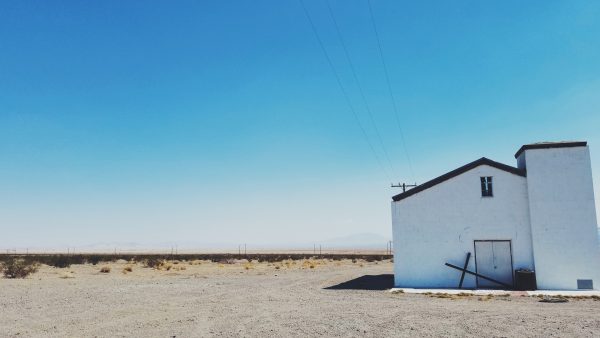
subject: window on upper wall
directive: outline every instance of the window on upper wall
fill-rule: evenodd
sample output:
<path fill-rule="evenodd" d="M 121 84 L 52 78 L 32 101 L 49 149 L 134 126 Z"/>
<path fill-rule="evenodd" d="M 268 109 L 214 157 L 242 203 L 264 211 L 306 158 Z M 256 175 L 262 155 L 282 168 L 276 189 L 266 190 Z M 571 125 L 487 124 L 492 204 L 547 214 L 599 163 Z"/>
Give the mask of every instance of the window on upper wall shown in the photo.
<path fill-rule="evenodd" d="M 481 181 L 481 189 L 482 197 L 492 197 L 493 195 L 492 181 L 492 177 L 480 177 Z"/>

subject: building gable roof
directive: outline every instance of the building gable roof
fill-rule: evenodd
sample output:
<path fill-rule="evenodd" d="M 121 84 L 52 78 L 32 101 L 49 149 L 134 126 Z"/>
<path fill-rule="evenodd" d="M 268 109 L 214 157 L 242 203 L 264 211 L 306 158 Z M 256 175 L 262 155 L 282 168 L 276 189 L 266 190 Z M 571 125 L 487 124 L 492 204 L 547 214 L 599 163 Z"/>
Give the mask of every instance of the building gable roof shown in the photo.
<path fill-rule="evenodd" d="M 415 194 L 425 190 L 459 175 L 479 166 L 486 165 L 511 173 L 516 175 L 526 177 L 526 171 L 501 163 L 483 157 L 479 159 L 431 180 L 416 187 L 394 196 L 392 198 L 394 202 L 399 201 Z"/>

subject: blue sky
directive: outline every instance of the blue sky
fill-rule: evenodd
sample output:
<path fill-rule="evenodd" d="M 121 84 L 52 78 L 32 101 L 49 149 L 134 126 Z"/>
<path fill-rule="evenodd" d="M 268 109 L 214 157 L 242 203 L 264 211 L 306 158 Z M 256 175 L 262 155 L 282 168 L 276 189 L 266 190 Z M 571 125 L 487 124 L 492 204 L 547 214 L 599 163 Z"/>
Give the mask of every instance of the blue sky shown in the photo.
<path fill-rule="evenodd" d="M 596 188 L 600 182 L 600 3 L 585 1 L 501 1 L 406 2 L 371 0 L 412 168 L 411 172 L 392 106 L 366 1 L 331 1 L 331 5 L 374 118 L 376 129 L 370 120 L 324 1 L 304 1 L 377 156 L 373 153 L 347 105 L 298 1 L 127 2 L 23 1 L 1 4 L 0 18 L 0 227 L 3 233 L 0 246 L 60 246 L 119 241 L 149 243 L 169 241 L 276 243 L 309 242 L 356 233 L 391 234 L 389 197 L 399 191 L 389 187 L 390 181 L 425 181 L 483 155 L 514 166 L 513 154 L 521 144 L 545 140 L 587 140 L 591 148 Z"/>

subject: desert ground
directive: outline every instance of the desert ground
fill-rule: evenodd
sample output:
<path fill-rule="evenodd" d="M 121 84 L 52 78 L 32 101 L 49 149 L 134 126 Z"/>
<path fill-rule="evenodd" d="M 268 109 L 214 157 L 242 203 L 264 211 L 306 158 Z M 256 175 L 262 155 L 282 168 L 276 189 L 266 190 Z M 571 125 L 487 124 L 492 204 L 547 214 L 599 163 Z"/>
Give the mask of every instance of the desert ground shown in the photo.
<path fill-rule="evenodd" d="M 342 336 L 346 337 L 425 336 L 539 336 L 600 337 L 600 302 L 592 299 L 571 300 L 565 303 L 541 303 L 537 297 L 506 296 L 484 297 L 477 296 L 445 297 L 437 295 L 394 294 L 386 290 L 391 286 L 392 263 L 388 261 L 370 262 L 345 260 L 337 261 L 315 259 L 274 263 L 235 261 L 228 264 L 205 261 L 172 262 L 158 270 L 123 261 L 94 265 L 73 265 L 67 269 L 42 266 L 38 272 L 24 279 L 0 279 L 0 336 L 7 337 L 268 337 L 321 337 Z M 110 268 L 110 273 L 99 272 L 104 267 Z"/>

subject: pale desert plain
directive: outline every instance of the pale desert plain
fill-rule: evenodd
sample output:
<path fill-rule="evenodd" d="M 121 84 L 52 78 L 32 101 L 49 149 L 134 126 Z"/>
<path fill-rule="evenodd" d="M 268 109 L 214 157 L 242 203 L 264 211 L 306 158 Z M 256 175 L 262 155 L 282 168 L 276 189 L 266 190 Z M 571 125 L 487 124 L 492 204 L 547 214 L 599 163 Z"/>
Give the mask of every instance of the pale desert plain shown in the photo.
<path fill-rule="evenodd" d="M 169 270 L 149 268 L 140 263 L 120 261 L 109 263 L 74 265 L 68 268 L 41 266 L 39 271 L 23 279 L 0 279 L 0 336 L 5 337 L 330 337 L 445 337 L 451 336 L 524 337 L 600 337 L 600 301 L 592 299 L 571 299 L 565 303 L 542 303 L 538 297 L 520 296 L 451 296 L 390 293 L 393 265 L 389 260 L 376 262 L 314 259 L 270 263 L 238 261 L 227 264 L 205 261 L 169 262 Z M 104 267 L 109 267 L 110 273 L 99 272 Z"/>

